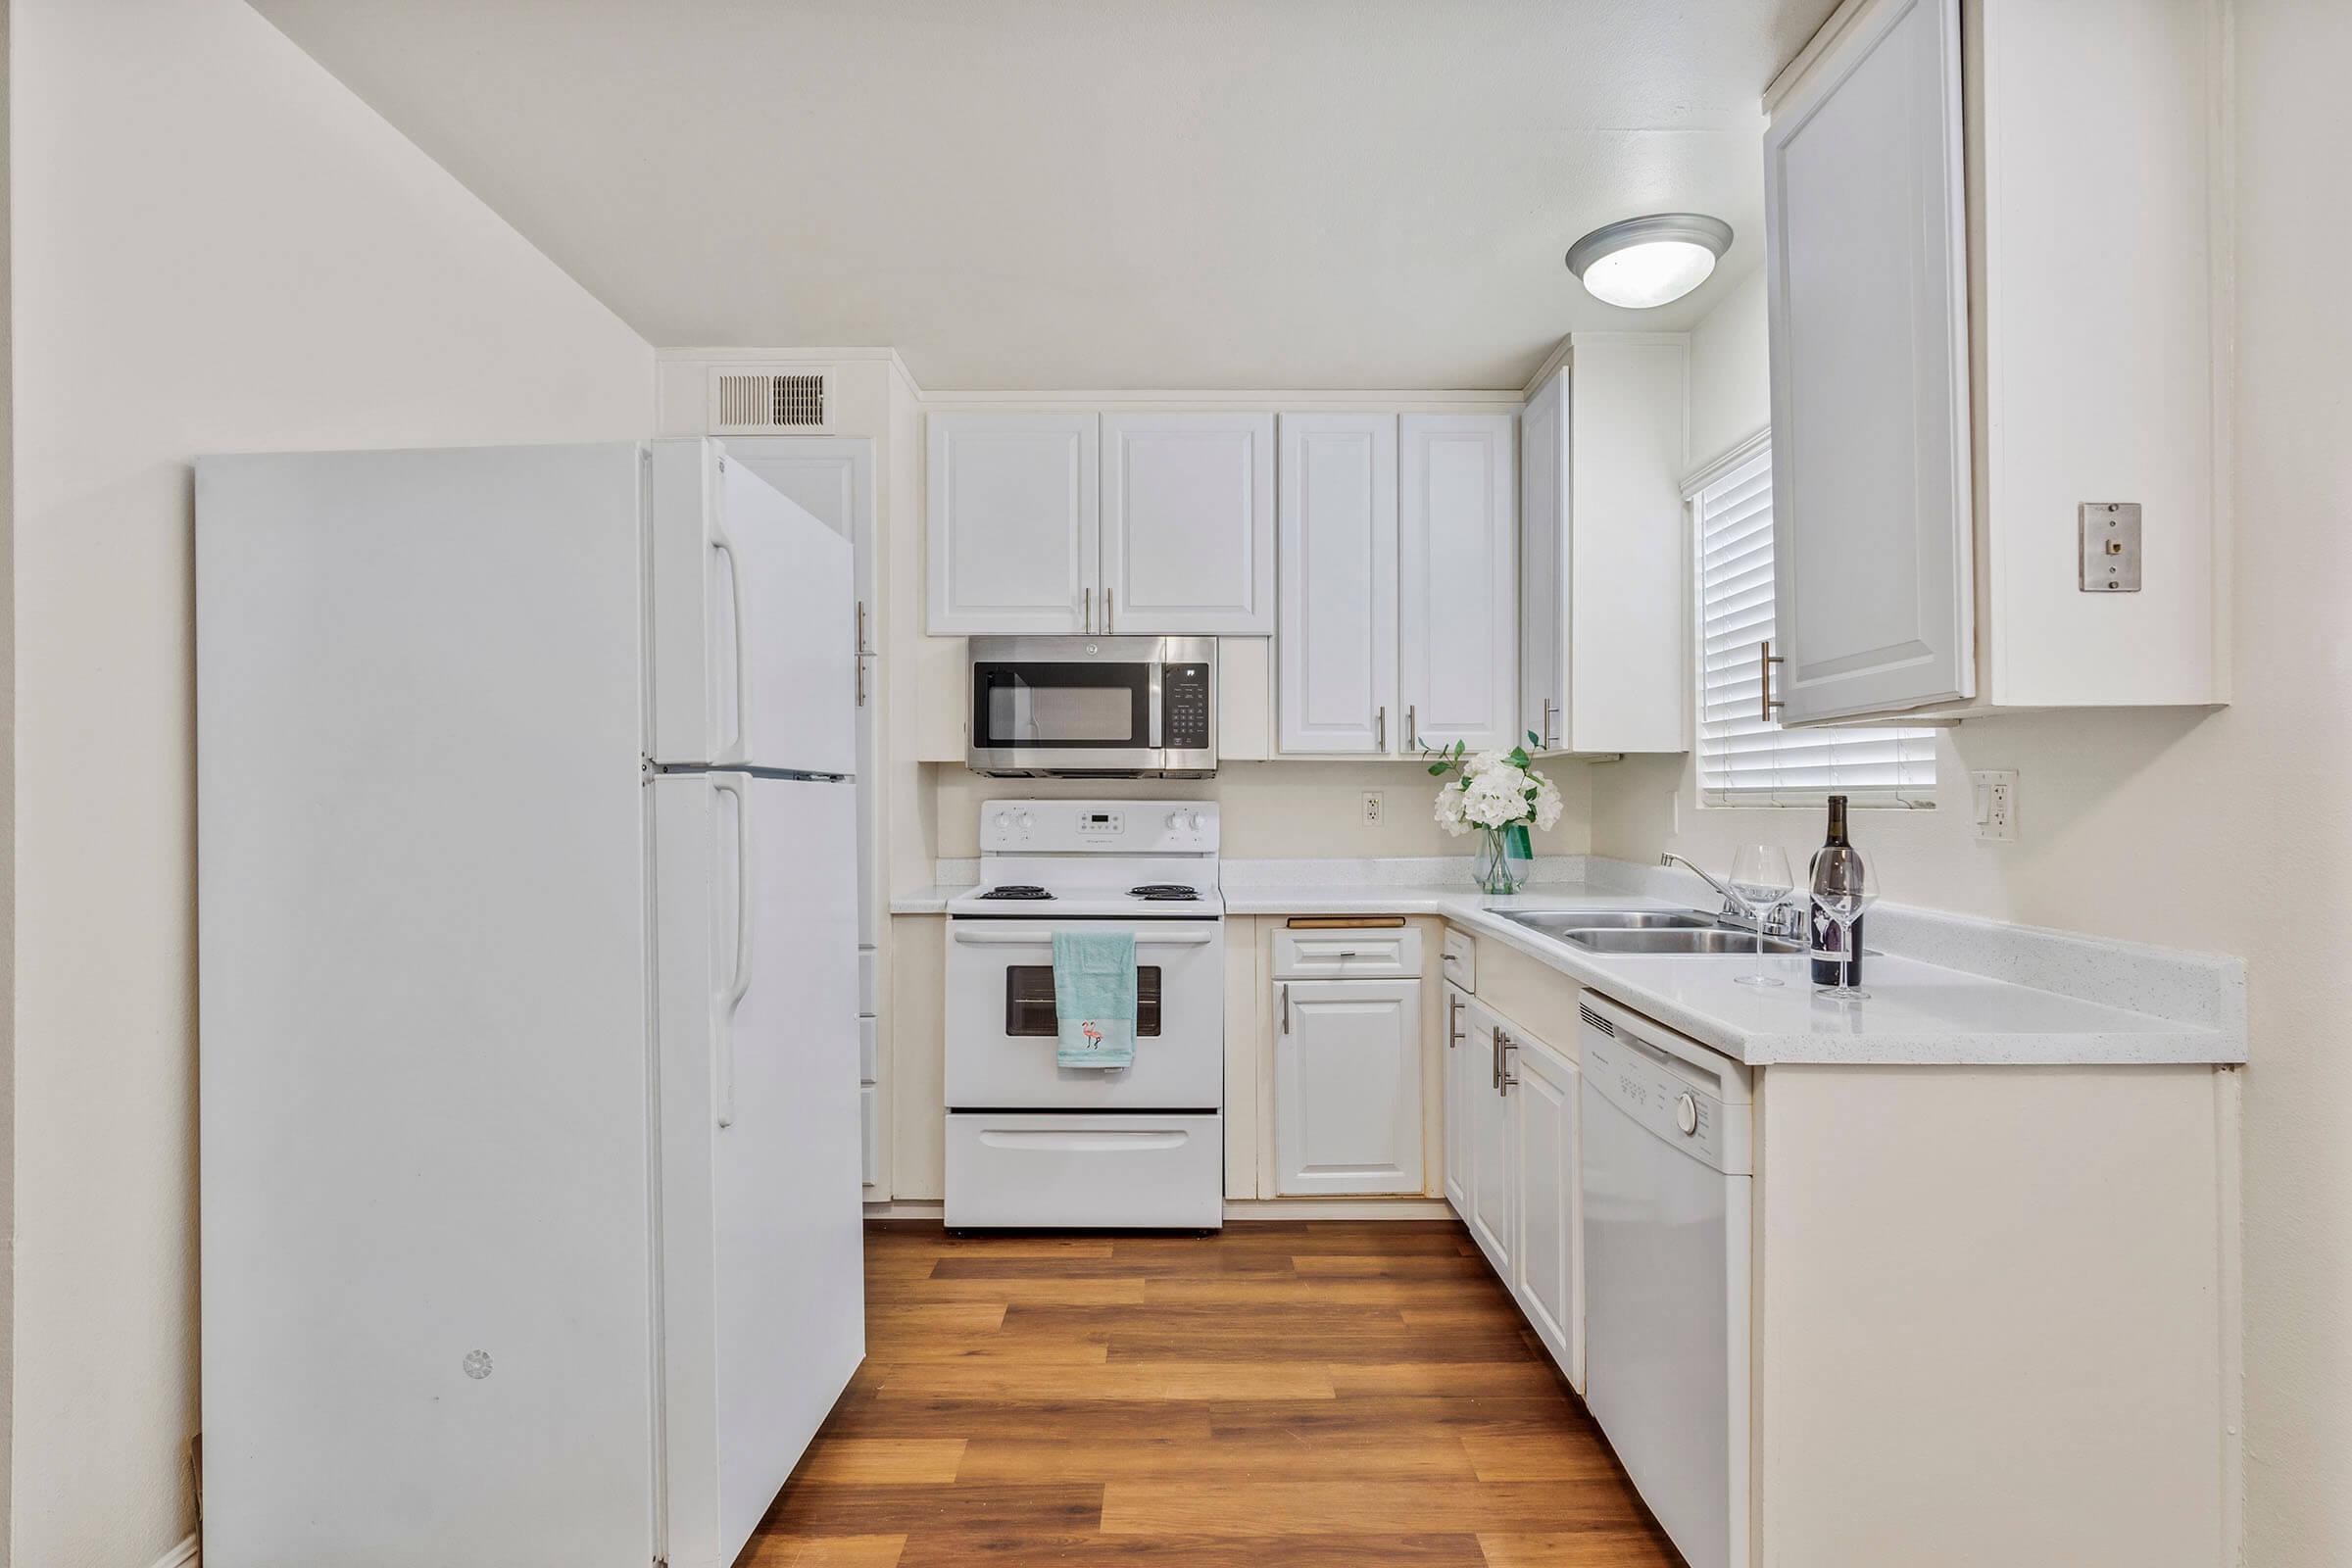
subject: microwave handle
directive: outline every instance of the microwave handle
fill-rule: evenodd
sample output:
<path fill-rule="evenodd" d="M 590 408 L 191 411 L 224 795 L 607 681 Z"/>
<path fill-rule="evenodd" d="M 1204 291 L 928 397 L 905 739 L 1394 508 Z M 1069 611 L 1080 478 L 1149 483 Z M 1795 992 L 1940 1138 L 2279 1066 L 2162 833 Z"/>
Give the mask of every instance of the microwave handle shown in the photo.
<path fill-rule="evenodd" d="M 1163 707 L 1165 664 L 1155 658 L 1149 665 L 1147 746 L 1153 750 L 1163 750 L 1166 744 L 1164 727 Z M 1106 590 L 1105 600 L 1107 610 L 1108 595 Z"/>

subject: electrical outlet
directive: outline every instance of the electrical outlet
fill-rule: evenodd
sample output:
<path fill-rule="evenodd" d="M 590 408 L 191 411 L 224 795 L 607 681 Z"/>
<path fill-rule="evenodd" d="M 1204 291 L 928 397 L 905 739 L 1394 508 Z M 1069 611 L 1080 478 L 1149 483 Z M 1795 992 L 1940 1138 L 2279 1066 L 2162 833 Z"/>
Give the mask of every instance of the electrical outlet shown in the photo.
<path fill-rule="evenodd" d="M 1368 790 L 1362 793 L 1361 818 L 1363 825 L 1376 827 L 1381 823 L 1383 811 L 1382 791 Z"/>
<path fill-rule="evenodd" d="M 1996 843 L 2017 843 L 2019 837 L 2016 817 L 2019 775 L 2016 770 L 1983 770 L 1972 772 L 1976 833 L 1978 841 Z"/>

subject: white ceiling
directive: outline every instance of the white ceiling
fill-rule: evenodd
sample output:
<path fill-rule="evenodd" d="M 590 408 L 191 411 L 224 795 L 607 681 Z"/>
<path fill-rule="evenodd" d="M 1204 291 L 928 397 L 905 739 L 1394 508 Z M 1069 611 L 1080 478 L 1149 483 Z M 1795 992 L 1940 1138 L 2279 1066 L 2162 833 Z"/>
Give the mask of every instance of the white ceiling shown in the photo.
<path fill-rule="evenodd" d="M 1686 327 L 1760 258 L 1760 90 L 1834 6 L 1831 0 L 253 0 L 261 11 L 658 346 L 896 346 L 925 388 L 1516 388 L 1567 330 Z M 1561 265 L 1568 244 L 1603 221 L 1684 208 L 1725 218 L 1739 236 L 1713 281 L 1658 312 L 1622 312 L 1590 299 Z"/>

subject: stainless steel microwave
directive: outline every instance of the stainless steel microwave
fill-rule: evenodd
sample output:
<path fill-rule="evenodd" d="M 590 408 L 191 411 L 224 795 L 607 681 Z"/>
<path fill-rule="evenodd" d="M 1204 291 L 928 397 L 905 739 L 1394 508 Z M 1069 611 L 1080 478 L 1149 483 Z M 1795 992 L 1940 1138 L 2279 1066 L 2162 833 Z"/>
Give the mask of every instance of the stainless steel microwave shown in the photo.
<path fill-rule="evenodd" d="M 991 776 L 1206 776 L 1216 768 L 1215 639 L 1211 638 L 1118 636 L 971 637 L 967 765 Z"/>

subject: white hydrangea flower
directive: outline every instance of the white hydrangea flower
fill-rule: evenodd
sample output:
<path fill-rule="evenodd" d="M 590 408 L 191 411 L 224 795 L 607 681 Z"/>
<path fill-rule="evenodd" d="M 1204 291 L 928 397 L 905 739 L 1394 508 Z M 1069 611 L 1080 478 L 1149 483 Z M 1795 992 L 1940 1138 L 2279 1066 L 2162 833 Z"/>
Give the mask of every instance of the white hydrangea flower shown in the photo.
<path fill-rule="evenodd" d="M 1459 836 L 1468 832 L 1470 825 L 1464 818 L 1464 790 L 1459 782 L 1450 782 L 1441 788 L 1437 797 L 1435 811 L 1436 820 L 1448 835 Z"/>
<path fill-rule="evenodd" d="M 1531 769 L 1528 775 L 1538 789 L 1535 805 L 1535 824 L 1541 830 L 1548 830 L 1556 824 L 1563 812 L 1563 803 L 1560 793 L 1554 784 L 1544 775 Z"/>

